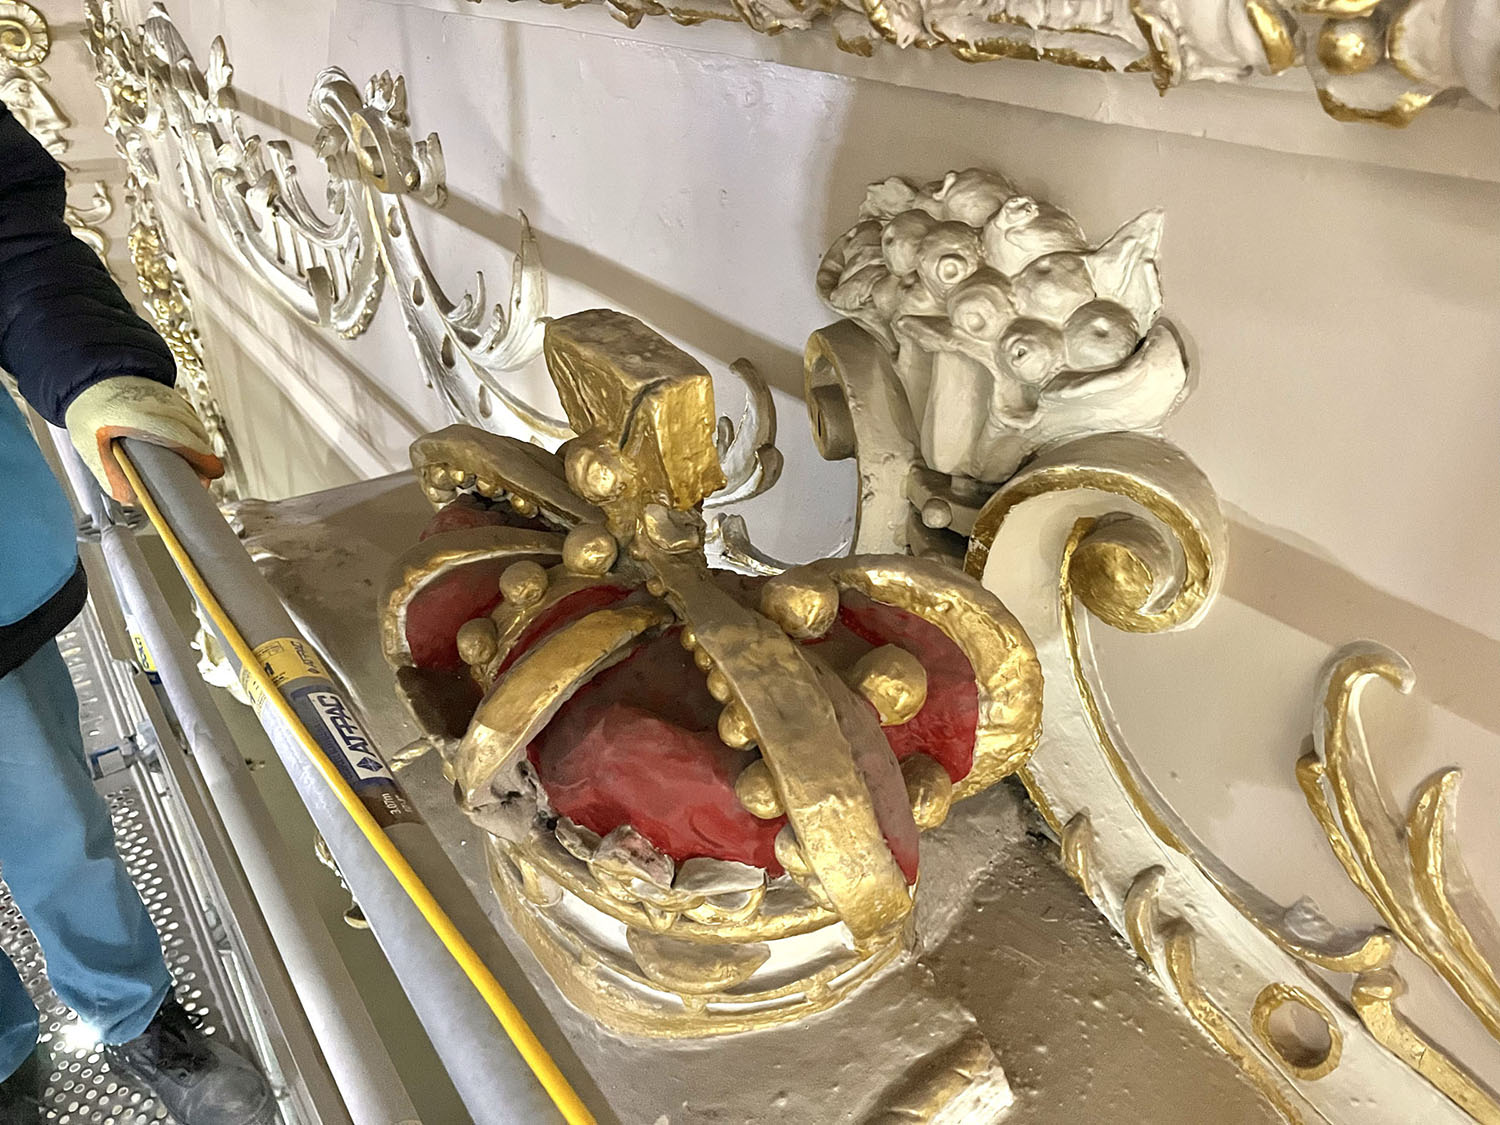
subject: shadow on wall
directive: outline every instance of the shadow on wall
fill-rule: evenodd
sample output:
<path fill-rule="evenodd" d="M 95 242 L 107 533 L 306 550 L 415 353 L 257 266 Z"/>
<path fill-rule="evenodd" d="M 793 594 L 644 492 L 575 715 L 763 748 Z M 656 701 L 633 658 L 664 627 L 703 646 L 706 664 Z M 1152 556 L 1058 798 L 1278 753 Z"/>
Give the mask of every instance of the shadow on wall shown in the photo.
<path fill-rule="evenodd" d="M 1067 204 L 1066 192 L 1046 180 L 1032 152 L 1022 161 L 997 158 L 998 144 L 985 142 L 983 134 L 940 129 L 916 131 L 884 104 L 892 92 L 882 84 L 842 79 L 851 96 L 840 101 L 840 145 L 830 150 L 819 173 L 825 210 L 797 275 L 784 281 L 809 291 L 822 253 L 852 223 L 868 184 L 897 174 L 921 181 L 939 177 L 951 168 L 991 167 L 1017 180 L 1022 189 Z M 724 364 L 743 356 L 755 364 L 770 384 L 801 399 L 801 352 L 730 320 L 696 300 L 587 247 L 535 225 L 548 277 L 575 281 L 599 293 L 606 303 L 630 310 L 653 327 L 680 341 L 706 363 Z M 509 99 L 501 105 L 478 96 L 468 110 L 479 116 L 505 115 L 505 163 L 491 203 L 452 191 L 438 214 L 490 244 L 513 254 L 520 244 L 520 227 L 514 202 L 543 196 L 526 172 L 528 108 L 524 82 L 512 80 Z M 242 92 L 237 92 L 241 112 L 302 147 L 312 149 L 317 130 L 309 121 Z M 507 25 L 501 33 L 504 73 L 519 77 L 526 68 L 515 27 Z M 789 336 L 804 337 L 837 317 L 814 299 L 807 303 L 804 323 L 785 326 Z M 1132 200 L 1125 200 L 1109 230 L 1131 214 Z M 457 133 L 450 119 L 430 123 L 442 134 Z M 992 114 L 1020 113 L 1039 118 L 1035 112 L 987 106 Z M 1062 164 L 1076 171 L 1077 153 L 1063 158 Z M 306 186 L 321 191 L 320 175 L 315 172 Z M 414 198 L 407 203 L 422 210 L 438 210 Z M 404 69 L 420 72 L 416 60 L 406 59 Z M 412 20 L 417 13 L 402 11 L 398 18 Z M 960 106 L 963 100 L 945 97 L 941 100 Z M 1093 177 L 1094 191 L 1100 182 L 1099 169 Z"/>
<path fill-rule="evenodd" d="M 267 447 L 282 451 L 276 464 L 262 457 L 251 477 L 257 492 L 268 499 L 382 474 L 404 466 L 404 442 L 431 426 L 363 369 L 346 341 L 290 315 L 258 278 L 248 274 L 227 247 L 179 210 L 173 215 L 194 233 L 181 260 L 187 268 L 190 292 L 194 292 L 218 393 L 232 391 L 237 405 L 232 414 L 256 434 L 287 434 L 299 431 L 281 405 L 296 400 L 298 415 L 337 417 L 340 441 L 328 446 L 325 457 L 316 456 L 320 442 L 278 440 Z M 248 378 L 263 384 L 276 400 L 263 411 L 258 397 L 240 385 Z M 265 444 L 254 440 L 241 443 L 247 451 Z"/>

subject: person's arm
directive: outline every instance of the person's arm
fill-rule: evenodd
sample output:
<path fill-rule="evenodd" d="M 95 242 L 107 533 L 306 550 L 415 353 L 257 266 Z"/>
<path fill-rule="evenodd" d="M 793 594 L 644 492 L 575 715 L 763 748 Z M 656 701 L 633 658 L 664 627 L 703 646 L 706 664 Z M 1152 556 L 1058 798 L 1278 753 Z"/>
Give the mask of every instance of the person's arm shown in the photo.
<path fill-rule="evenodd" d="M 132 308 L 94 252 L 74 236 L 64 221 L 66 187 L 63 169 L 0 103 L 0 366 L 15 377 L 22 395 L 50 423 L 66 426 L 85 461 L 116 499 L 133 499 L 107 448 L 116 437 L 135 436 L 177 449 L 207 479 L 223 472 L 192 409 L 174 389 L 175 363 L 166 343 Z"/>

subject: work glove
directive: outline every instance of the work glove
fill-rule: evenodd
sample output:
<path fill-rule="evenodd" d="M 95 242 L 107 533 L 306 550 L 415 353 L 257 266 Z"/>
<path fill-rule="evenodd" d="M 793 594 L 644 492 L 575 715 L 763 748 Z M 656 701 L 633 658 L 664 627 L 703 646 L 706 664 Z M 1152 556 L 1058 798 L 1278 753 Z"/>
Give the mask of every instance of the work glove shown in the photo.
<path fill-rule="evenodd" d="M 119 466 L 112 445 L 117 439 L 128 437 L 169 448 L 183 457 L 205 483 L 224 475 L 224 465 L 214 453 L 208 435 L 190 404 L 178 390 L 140 376 L 115 376 L 90 385 L 73 399 L 65 413 L 65 422 L 71 440 L 83 460 L 105 491 L 121 504 L 135 504 L 136 496 Z"/>

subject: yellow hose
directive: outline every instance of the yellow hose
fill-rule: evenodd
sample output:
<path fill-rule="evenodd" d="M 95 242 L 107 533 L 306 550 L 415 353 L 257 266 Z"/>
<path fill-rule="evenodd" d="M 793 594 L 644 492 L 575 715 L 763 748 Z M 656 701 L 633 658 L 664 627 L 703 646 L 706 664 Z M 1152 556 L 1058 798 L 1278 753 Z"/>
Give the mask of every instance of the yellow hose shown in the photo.
<path fill-rule="evenodd" d="M 248 671 L 367 840 L 495 1015 L 501 1026 L 569 1125 L 596 1125 L 594 1118 L 500 984 L 417 875 L 399 850 L 327 757 L 276 686 L 224 610 L 167 521 L 120 444 L 113 445 L 118 461 L 136 496 L 195 598 L 229 645 L 242 669 Z"/>

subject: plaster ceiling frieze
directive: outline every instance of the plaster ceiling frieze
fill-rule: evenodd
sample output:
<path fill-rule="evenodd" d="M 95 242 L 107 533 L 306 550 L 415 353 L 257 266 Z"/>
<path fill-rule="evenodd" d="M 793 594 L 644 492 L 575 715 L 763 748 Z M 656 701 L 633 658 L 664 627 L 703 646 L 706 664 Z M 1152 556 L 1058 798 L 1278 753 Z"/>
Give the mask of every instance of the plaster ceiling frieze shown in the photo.
<path fill-rule="evenodd" d="M 62 111 L 48 89 L 50 78 L 41 65 L 52 50 L 51 30 L 41 12 L 21 0 L 0 0 L 0 98 L 25 129 L 40 141 L 48 152 L 61 162 L 71 143 L 66 134 L 73 123 Z M 71 229 L 103 259 L 108 251 L 108 239 L 101 228 L 114 212 L 107 184 L 97 181 L 90 186 L 87 198 L 78 202 L 70 200 L 65 207 L 65 220 Z M 70 171 L 68 186 L 73 187 Z"/>
<path fill-rule="evenodd" d="M 1436 100 L 1466 93 L 1493 109 L 1500 108 L 1500 14 L 1491 7 L 1450 0 L 1123 0 L 600 0 L 615 18 L 634 28 L 647 16 L 666 16 L 685 26 L 712 21 L 742 22 L 761 34 L 823 29 L 841 50 L 868 57 L 884 47 L 949 50 L 963 61 L 1032 60 L 1097 71 L 1139 73 L 1163 93 L 1189 82 L 1249 83 L 1312 86 L 1323 110 L 1337 120 L 1403 126 Z M 545 0 L 570 8 L 588 0 Z"/>
<path fill-rule="evenodd" d="M 1187 455 L 1161 436 L 1162 425 L 1192 389 L 1185 354 L 1163 310 L 1157 259 L 1163 217 L 1148 211 L 1096 246 L 1063 210 L 1019 193 L 1003 176 L 970 169 L 924 185 L 895 179 L 871 185 L 855 224 L 832 246 L 818 273 L 818 290 L 843 319 L 811 336 L 806 356 L 806 398 L 819 451 L 831 459 L 853 458 L 858 469 L 856 551 L 904 550 L 961 567 L 1001 598 L 1034 643 L 1044 672 L 1043 736 L 1018 773 L 1059 840 L 1065 866 L 1168 990 L 1290 1121 L 1411 1121 L 1430 1112 L 1446 1119 L 1500 1120 L 1497 1097 L 1443 1043 L 1442 1029 L 1418 1029 L 1399 1013 L 1398 952 L 1426 960 L 1494 1035 L 1496 1028 L 1495 924 L 1457 860 L 1450 826 L 1455 774 L 1447 770 L 1425 785 L 1405 821 L 1388 813 L 1353 710 L 1360 683 L 1374 675 L 1405 684 L 1409 669 L 1388 650 L 1359 646 L 1334 658 L 1321 698 L 1318 749 L 1297 767 L 1304 792 L 1350 878 L 1370 897 L 1384 925 L 1340 931 L 1305 902 L 1283 907 L 1241 878 L 1192 832 L 1145 776 L 1119 732 L 1090 642 L 1095 627 L 1147 634 L 1193 627 L 1217 598 L 1226 565 L 1227 527 L 1212 485 Z M 1276 1013 L 1289 1006 L 1321 1033 L 1291 1037 Z"/>

